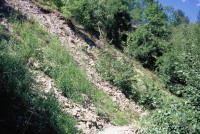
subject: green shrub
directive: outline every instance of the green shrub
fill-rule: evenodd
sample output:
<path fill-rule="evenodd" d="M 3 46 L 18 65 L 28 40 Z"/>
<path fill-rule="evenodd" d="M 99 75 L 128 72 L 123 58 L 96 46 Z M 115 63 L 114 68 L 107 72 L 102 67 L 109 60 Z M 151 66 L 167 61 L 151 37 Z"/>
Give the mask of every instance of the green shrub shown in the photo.
<path fill-rule="evenodd" d="M 181 26 L 173 29 L 173 36 L 170 42 L 169 50 L 160 58 L 158 63 L 159 69 L 158 67 L 159 72 L 169 88 L 170 91 L 175 94 L 181 97 L 182 96 L 186 98 L 189 97 L 193 97 L 192 98 L 196 96 L 196 101 L 198 100 L 199 102 L 200 79 L 199 74 L 200 76 L 200 61 L 199 63 L 200 51 L 199 53 L 200 47 L 199 43 L 200 39 L 200 25 L 194 24 L 192 24 L 188 26 Z"/>
<path fill-rule="evenodd" d="M 163 56 L 160 57 L 157 63 L 158 71 L 165 82 L 169 90 L 176 95 L 183 98 L 181 102 L 173 101 L 169 103 L 170 105 L 156 111 L 152 115 L 148 120 L 154 122 L 150 124 L 146 123 L 148 127 L 147 133 L 176 133 L 185 134 L 189 133 L 191 134 L 195 134 L 200 132 L 199 123 L 200 117 L 198 112 L 200 109 L 199 105 L 200 99 L 199 101 L 200 96 L 199 92 L 200 86 L 199 88 L 200 83 L 199 74 L 200 64 L 199 59 L 200 55 L 199 50 L 200 50 L 199 46 L 200 36 L 200 28 L 198 24 L 191 24 L 188 26 L 183 25 L 173 29 L 172 35 L 172 39 L 166 44 L 167 48 Z"/>
<path fill-rule="evenodd" d="M 149 120 L 143 122 L 144 124 L 143 123 L 144 127 L 146 124 L 147 129 L 144 129 L 143 131 L 149 134 L 161 134 L 165 133 L 180 134 L 196 134 L 200 132 L 199 121 L 199 113 L 193 109 L 196 109 L 186 102 L 180 103 L 181 102 L 178 103 L 174 101 L 173 100 L 169 106 L 162 109 L 156 110 L 152 115 L 145 119 L 145 120 Z"/>
<path fill-rule="evenodd" d="M 96 65 L 97 70 L 105 79 L 109 81 L 114 85 L 120 88 L 126 95 L 130 95 L 132 88 L 132 82 L 134 81 L 134 77 L 133 77 L 135 73 L 134 72 L 132 69 L 132 64 L 128 60 L 124 58 L 120 59 L 118 59 L 118 57 L 116 53 L 105 52 L 101 52 L 100 56 L 99 60 L 100 59 Z"/>
<path fill-rule="evenodd" d="M 167 29 L 167 17 L 163 10 L 162 6 L 157 3 L 159 2 L 151 1 L 143 1 L 142 0 L 141 5 L 143 8 L 140 7 L 133 10 L 137 10 L 141 9 L 140 18 L 140 26 L 139 24 L 135 31 L 134 29 L 129 35 L 128 42 L 129 54 L 134 58 L 138 60 L 146 67 L 153 70 L 156 68 L 156 62 L 158 57 L 162 55 L 165 50 L 165 45 L 164 47 L 163 42 L 169 37 L 169 33 Z"/>
<path fill-rule="evenodd" d="M 126 1 L 127 0 L 109 0 L 105 1 L 99 0 L 75 0 L 77 1 L 71 0 L 61 0 L 62 4 L 55 4 L 57 3 L 50 1 L 52 0 L 39 0 L 42 4 L 46 4 L 48 5 L 52 7 L 56 6 L 59 11 L 62 12 L 65 17 L 69 19 L 73 19 L 75 20 L 86 28 L 92 31 L 96 31 L 99 32 L 99 36 L 100 38 L 104 38 L 103 32 L 104 34 L 105 32 L 105 37 L 109 39 L 112 43 L 116 45 L 117 47 L 122 49 L 122 45 L 125 44 L 127 37 L 126 33 L 130 28 L 131 18 L 129 12 L 129 8 L 131 7 L 131 3 Z M 59 2 L 60 0 L 54 0 Z M 45 3 L 45 1 L 48 1 L 48 3 Z"/>

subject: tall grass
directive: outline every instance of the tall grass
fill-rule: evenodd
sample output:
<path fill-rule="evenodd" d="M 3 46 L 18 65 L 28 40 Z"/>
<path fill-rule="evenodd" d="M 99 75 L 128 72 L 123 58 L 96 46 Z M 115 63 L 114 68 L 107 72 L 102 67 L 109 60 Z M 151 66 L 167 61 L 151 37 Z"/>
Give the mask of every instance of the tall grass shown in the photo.
<path fill-rule="evenodd" d="M 4 31 L 8 31 L 4 28 L 6 27 L 0 26 L 0 79 L 0 104 L 1 108 L 0 115 L 0 132 L 3 134 L 11 133 L 20 134 L 24 133 L 35 134 L 35 133 L 42 134 L 63 134 L 68 133 L 73 134 L 77 134 L 78 132 L 75 127 L 75 121 L 71 116 L 67 115 L 62 112 L 56 99 L 51 95 L 47 96 L 47 99 L 42 98 L 40 93 L 38 89 L 39 88 L 35 83 L 33 79 L 33 75 L 29 72 L 26 61 L 24 57 L 24 53 L 21 53 L 15 48 L 19 45 L 24 43 L 18 41 L 15 37 L 10 34 Z"/>
<path fill-rule="evenodd" d="M 140 70 L 145 75 L 138 74 L 138 71 L 132 71 L 140 68 L 133 66 L 134 64 L 132 60 L 121 58 L 116 58 L 116 54 L 111 48 L 109 51 L 99 52 L 100 57 L 96 66 L 97 70 L 104 78 L 120 88 L 126 95 L 128 97 L 132 99 L 149 110 L 150 114 L 146 117 L 141 120 L 141 123 L 143 127 L 141 130 L 142 132 L 147 133 L 159 134 L 164 133 L 199 133 L 199 119 L 198 115 L 199 115 L 197 111 L 195 111 L 195 107 L 191 105 L 188 99 L 179 98 L 162 89 L 164 84 L 155 78 L 154 80 L 150 80 L 151 76 L 149 73 L 144 70 Z M 122 84 L 126 83 L 125 86 Z"/>
<path fill-rule="evenodd" d="M 95 105 L 96 109 L 98 115 L 107 117 L 115 124 L 126 124 L 133 120 L 133 115 L 130 115 L 129 112 L 123 114 L 124 112 L 118 110 L 117 105 L 113 102 L 109 96 L 105 94 L 102 90 L 96 89 L 94 85 L 88 80 L 86 74 L 80 69 L 71 56 L 68 51 L 66 47 L 62 45 L 57 37 L 50 35 L 34 21 L 21 20 L 17 19 L 21 15 L 15 14 L 9 19 L 12 25 L 14 32 L 13 34 L 18 41 L 18 43 L 13 44 L 9 46 L 13 51 L 19 55 L 20 59 L 23 59 L 24 61 L 28 61 L 30 57 L 39 62 L 40 64 L 40 69 L 43 71 L 53 79 L 58 87 L 62 90 L 62 94 L 73 100 L 75 102 L 84 105 L 86 105 L 85 94 L 89 100 Z"/>

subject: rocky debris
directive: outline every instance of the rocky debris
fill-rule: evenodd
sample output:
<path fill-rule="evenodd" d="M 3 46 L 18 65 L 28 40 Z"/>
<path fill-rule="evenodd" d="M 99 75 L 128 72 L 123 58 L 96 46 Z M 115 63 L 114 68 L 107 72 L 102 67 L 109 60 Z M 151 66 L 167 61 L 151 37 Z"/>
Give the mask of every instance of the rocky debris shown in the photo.
<path fill-rule="evenodd" d="M 13 30 L 8 22 L 6 18 L 0 18 L 0 24 L 4 26 L 6 26 L 4 27 L 10 31 L 8 32 L 11 32 L 12 34 Z"/>
<path fill-rule="evenodd" d="M 79 36 L 76 35 L 74 31 L 70 28 L 66 22 L 59 14 L 50 12 L 46 13 L 42 12 L 42 11 L 39 7 L 29 0 L 6 0 L 6 2 L 16 10 L 18 10 L 28 18 L 33 17 L 49 32 L 59 37 L 62 43 L 62 44 L 66 45 L 69 50 L 71 53 L 74 59 L 86 73 L 89 79 L 97 88 L 102 90 L 110 96 L 112 100 L 116 102 L 118 105 L 120 110 L 124 110 L 124 111 L 128 110 L 133 112 L 134 113 L 132 114 L 137 113 L 142 116 L 147 113 L 145 112 L 144 112 L 140 106 L 139 106 L 134 102 L 125 97 L 125 95 L 117 88 L 112 85 L 108 82 L 103 80 L 103 79 L 96 71 L 94 67 L 95 63 L 95 59 L 88 55 L 83 51 L 82 52 L 81 47 L 87 44 L 84 40 L 84 39 Z M 86 127 L 85 132 L 89 127 L 91 131 L 92 130 L 94 125 L 96 123 L 98 127 L 98 122 L 93 124 L 92 120 L 89 126 L 88 122 L 85 122 L 83 119 L 80 123 L 79 121 L 79 127 Z M 56 93 L 59 100 L 60 101 L 64 103 L 62 99 L 66 101 L 64 96 L 63 96 L 58 92 L 54 92 Z M 74 111 L 70 111 L 76 116 L 82 118 L 82 114 L 76 113 L 75 115 Z M 71 107 L 75 107 L 68 104 L 65 108 L 70 109 Z M 97 48 L 93 49 L 92 49 L 94 52 Z M 89 114 L 89 111 L 85 113 Z M 92 110 L 91 113 L 93 113 Z M 66 110 L 69 111 L 71 110 Z M 91 132 L 86 132 L 89 133 Z"/>
<path fill-rule="evenodd" d="M 52 93 L 58 100 L 62 108 L 61 109 L 65 112 L 73 116 L 77 119 L 78 125 L 77 123 L 77 128 L 83 131 L 84 133 L 89 134 L 97 134 L 99 130 L 105 127 L 112 126 L 110 123 L 96 115 L 95 108 L 92 104 L 86 108 L 84 108 L 80 105 L 73 102 L 64 96 L 63 96 L 61 91 L 57 88 L 56 88 L 54 83 L 52 79 L 41 71 L 39 70 L 31 70 L 36 76 L 35 81 L 41 86 L 41 90 L 44 94 L 43 97 L 46 98 L 45 94 Z"/>
<path fill-rule="evenodd" d="M 91 82 L 99 89 L 101 89 L 110 96 L 111 96 L 112 100 L 116 102 L 122 110 L 131 110 L 135 113 L 139 113 L 141 115 L 146 114 L 142 109 L 141 107 L 136 104 L 132 101 L 126 98 L 124 94 L 117 88 L 112 85 L 108 82 L 103 80 L 103 79 L 96 71 L 94 67 L 96 61 L 85 53 L 85 52 L 81 51 L 81 47 L 87 44 L 84 40 L 77 36 L 75 34 L 72 29 L 68 26 L 65 20 L 59 18 L 62 18 L 56 13 L 48 13 L 48 14 L 41 12 L 41 10 L 33 3 L 28 0 L 27 1 L 19 0 L 19 2 L 12 3 L 13 0 L 10 0 L 10 4 L 16 6 L 14 6 L 16 10 L 20 10 L 24 15 L 29 16 L 34 16 L 40 23 L 42 25 L 51 33 L 59 37 L 62 43 L 66 45 L 77 63 L 85 70 Z M 94 47 L 92 50 L 95 51 Z"/>

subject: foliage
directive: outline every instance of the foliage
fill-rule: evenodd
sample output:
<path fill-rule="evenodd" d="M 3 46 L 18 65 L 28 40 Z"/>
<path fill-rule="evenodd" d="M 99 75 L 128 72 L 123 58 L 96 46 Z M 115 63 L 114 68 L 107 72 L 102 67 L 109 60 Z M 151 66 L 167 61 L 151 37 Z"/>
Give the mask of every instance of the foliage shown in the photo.
<path fill-rule="evenodd" d="M 98 72 L 103 75 L 104 78 L 109 81 L 116 86 L 123 90 L 123 91 L 126 95 L 130 95 L 132 83 L 134 80 L 133 75 L 134 77 L 134 73 L 135 74 L 132 69 L 132 64 L 126 59 L 124 58 L 120 59 L 122 58 L 115 56 L 117 55 L 116 53 L 102 52 L 101 52 L 100 56 L 101 56 L 99 61 L 98 62 L 96 66 Z"/>
<path fill-rule="evenodd" d="M 183 24 L 189 24 L 190 21 L 189 20 L 188 16 L 185 16 L 185 13 L 181 10 L 180 9 L 176 10 L 172 7 L 170 6 L 165 6 L 164 9 L 165 12 L 168 16 L 168 21 L 169 25 L 176 26 Z"/>
<path fill-rule="evenodd" d="M 154 113 L 152 115 L 148 120 L 150 120 L 155 123 L 151 124 L 145 123 L 148 127 L 147 133 L 189 133 L 194 134 L 200 132 L 199 123 L 199 111 L 200 109 L 199 104 L 200 100 L 199 87 L 200 83 L 199 76 L 199 68 L 200 70 L 199 57 L 200 53 L 199 52 L 200 48 L 199 47 L 200 28 L 198 24 L 191 24 L 188 26 L 183 25 L 173 29 L 172 36 L 171 40 L 166 44 L 168 46 L 165 54 L 159 58 L 158 63 L 158 71 L 165 82 L 169 90 L 173 93 L 180 97 L 184 98 L 182 102 L 172 101 L 169 106 L 158 110 Z"/>
<path fill-rule="evenodd" d="M 162 42 L 166 40 L 167 39 L 169 35 L 168 36 L 169 33 L 166 27 L 167 25 L 167 17 L 162 8 L 157 2 L 151 1 L 149 2 L 143 1 L 142 5 L 144 8 L 142 13 L 141 14 L 141 18 L 142 22 L 141 23 L 135 31 L 132 31 L 129 36 L 128 43 L 129 51 L 130 55 L 137 59 L 137 60 L 141 61 L 144 66 L 149 68 L 151 69 L 155 69 L 155 63 L 158 57 L 162 55 L 165 49 L 165 47 Z"/>
<path fill-rule="evenodd" d="M 99 32 L 100 38 L 108 38 L 111 42 L 117 46 L 117 47 L 122 49 L 122 44 L 125 44 L 126 38 L 127 38 L 126 31 L 128 31 L 130 26 L 131 18 L 129 14 L 130 3 L 128 1 L 124 0 L 106 0 L 108 1 L 102 0 L 79 0 L 73 1 L 75 0 L 61 0 L 62 4 L 58 4 L 60 5 L 58 6 L 55 4 L 48 4 L 51 6 L 57 6 L 58 10 L 60 10 L 64 15 L 65 16 L 70 19 L 74 19 L 81 24 L 87 29 L 88 29 Z M 38 0 L 41 2 L 49 1 L 50 3 L 50 0 Z M 58 1 L 60 0 L 56 0 L 54 1 Z"/>
<path fill-rule="evenodd" d="M 98 72 L 102 75 L 105 80 L 107 80 L 122 90 L 122 91 L 128 98 L 132 99 L 139 104 L 143 105 L 146 109 L 152 109 L 150 108 L 153 103 L 157 105 L 159 107 L 163 107 L 167 105 L 168 105 L 168 100 L 166 96 L 166 93 L 159 89 L 160 87 L 156 85 L 150 81 L 147 80 L 146 76 L 140 76 L 139 81 L 137 77 L 138 74 L 133 70 L 137 68 L 135 67 L 133 61 L 132 61 L 126 57 L 126 59 L 123 55 L 119 56 L 116 56 L 120 54 L 119 53 L 112 51 L 104 51 L 99 53 L 100 57 L 98 61 L 97 60 L 96 68 Z M 172 98 L 175 99 L 177 98 Z"/>
<path fill-rule="evenodd" d="M 180 99 L 160 89 L 161 88 L 159 84 L 148 80 L 145 75 L 144 78 L 139 78 L 144 82 L 142 85 L 138 85 L 135 80 L 139 79 L 135 77 L 136 73 L 130 71 L 133 66 L 129 61 L 123 61 L 123 59 L 119 60 L 116 56 L 117 54 L 112 51 L 112 53 L 106 51 L 100 53 L 101 57 L 97 64 L 97 69 L 103 76 L 107 80 L 108 80 L 115 85 L 121 88 L 123 92 L 127 93 L 127 96 L 142 105 L 146 108 L 150 110 L 150 115 L 143 119 L 142 118 L 142 123 L 143 127 L 141 131 L 147 133 L 157 134 L 168 133 L 195 133 L 199 133 L 199 115 L 198 111 L 191 101 L 186 99 Z M 127 80 L 130 80 L 125 88 L 118 83 L 126 83 Z M 122 67 L 121 65 L 125 65 Z"/>
<path fill-rule="evenodd" d="M 169 49 L 159 60 L 159 71 L 166 83 L 169 87 L 170 91 L 178 95 L 186 97 L 193 96 L 193 97 L 197 95 L 200 88 L 199 85 L 200 85 L 200 81 L 199 77 L 200 73 L 199 71 L 200 67 L 199 56 L 200 58 L 200 52 L 199 54 L 200 47 L 199 43 L 200 39 L 200 25 L 196 24 L 191 25 L 186 27 L 184 26 L 177 27 L 179 28 L 174 28 L 173 32 L 173 36 L 170 42 Z"/>
<path fill-rule="evenodd" d="M 198 105 L 199 99 L 198 92 L 196 92 L 196 97 L 193 93 L 189 95 L 194 96 L 190 99 L 184 98 L 186 99 L 180 99 L 173 95 L 162 90 L 163 87 L 154 81 L 150 81 L 144 76 L 139 78 L 144 82 L 139 84 L 134 81 L 139 79 L 135 76 L 135 72 L 130 73 L 129 71 L 132 70 L 133 66 L 130 59 L 127 61 L 119 58 L 119 53 L 115 53 L 114 51 L 105 51 L 100 53 L 100 58 L 97 64 L 97 69 L 102 75 L 106 80 L 108 80 L 115 85 L 121 88 L 123 92 L 127 93 L 126 95 L 130 98 L 141 104 L 146 108 L 150 110 L 150 115 L 143 119 L 143 125 L 142 132 L 149 133 L 157 134 L 168 133 L 199 133 L 199 120 Z M 117 83 L 126 83 L 127 80 L 130 80 L 128 85 L 124 87 Z M 126 77 L 122 77 L 127 73 Z M 124 63 L 122 67 L 122 63 Z"/>
<path fill-rule="evenodd" d="M 39 24 L 32 20 L 31 21 L 23 20 L 18 21 L 19 16 L 15 14 L 15 17 L 10 17 L 10 23 L 12 23 L 13 31 L 14 29 L 13 35 L 20 41 L 17 43 L 12 45 L 12 49 L 23 59 L 26 61 L 31 57 L 36 61 L 39 62 L 39 66 L 41 71 L 50 76 L 54 81 L 57 87 L 62 90 L 63 95 L 64 95 L 71 99 L 75 102 L 83 105 L 84 106 L 88 104 L 88 100 L 90 100 L 92 104 L 96 107 L 97 112 L 101 112 L 105 117 L 110 119 L 113 124 L 121 124 L 131 122 L 132 118 L 127 119 L 130 115 L 130 113 L 124 114 L 124 116 L 121 116 L 124 111 L 119 111 L 116 104 L 112 101 L 110 97 L 101 90 L 97 90 L 92 83 L 88 81 L 86 74 L 78 66 L 75 62 L 65 46 L 63 46 L 57 37 L 50 35 L 44 30 L 39 25 Z"/>
<path fill-rule="evenodd" d="M 182 134 L 196 134 L 200 132 L 199 121 L 199 113 L 193 109 L 195 109 L 195 108 L 191 106 L 186 102 L 179 102 L 171 101 L 170 105 L 169 106 L 162 109 L 156 110 L 152 115 L 145 119 L 145 120 L 149 120 L 142 123 L 145 123 L 142 125 L 146 125 L 147 129 L 143 129 L 144 132 L 151 134 L 161 134 L 165 133 Z"/>
<path fill-rule="evenodd" d="M 29 133 L 31 134 L 36 133 L 41 134 L 50 133 L 59 134 L 70 133 L 74 133 L 74 134 L 78 132 L 75 127 L 75 120 L 71 117 L 63 113 L 60 109 L 58 103 L 54 97 L 48 95 L 47 99 L 42 98 L 40 94 L 38 93 L 37 86 L 33 86 L 34 83 L 33 76 L 29 71 L 25 60 L 22 55 L 12 48 L 19 43 L 17 39 L 13 36 L 5 33 L 6 29 L 2 26 L 0 28 L 0 35 L 9 35 L 9 39 L 8 37 L 1 38 L 0 43 L 0 89 L 1 107 L 0 118 L 2 122 L 0 124 L 0 128 L 2 133 Z"/>
<path fill-rule="evenodd" d="M 99 31 L 100 37 L 104 38 L 107 37 L 116 47 L 121 47 L 127 37 L 127 31 L 131 30 L 127 42 L 130 55 L 140 61 L 146 67 L 153 70 L 156 69 L 161 76 L 168 88 L 173 94 L 171 94 L 163 90 L 163 87 L 154 81 L 147 80 L 146 75 L 137 77 L 133 69 L 132 59 L 116 56 L 120 53 L 104 51 L 100 54 L 100 58 L 97 64 L 97 70 L 101 73 L 104 78 L 120 88 L 128 97 L 143 105 L 147 108 L 151 110 L 150 116 L 146 119 L 144 124 L 147 129 L 143 131 L 147 133 L 199 133 L 199 101 L 200 96 L 199 92 L 200 88 L 199 71 L 200 70 L 199 55 L 200 29 L 199 24 L 190 24 L 186 15 L 180 10 L 175 10 L 171 8 L 164 10 L 162 6 L 155 0 L 136 0 L 129 2 L 122 0 L 78 0 L 74 1 L 70 0 L 41 0 L 51 6 L 55 7 L 69 18 L 74 19 L 80 23 L 88 29 Z M 58 87 L 62 90 L 64 94 L 76 102 L 83 104 L 85 99 L 81 96 L 85 93 L 97 108 L 97 112 L 99 116 L 109 116 L 115 124 L 124 124 L 128 123 L 127 118 L 130 115 L 125 115 L 120 111 L 118 111 L 116 106 L 109 97 L 99 90 L 96 90 L 93 86 L 87 79 L 85 73 L 81 71 L 66 50 L 64 46 L 61 47 L 57 38 L 50 36 L 37 25 L 32 25 L 28 23 L 23 23 L 23 25 L 19 24 L 15 25 L 16 37 L 21 37 L 20 42 L 12 46 L 16 53 L 20 53 L 19 59 L 25 59 L 25 61 L 32 57 L 41 63 L 41 68 L 44 72 L 52 77 L 55 81 Z M 9 39 L 8 35 L 3 33 L 2 39 Z M 53 120 L 58 120 L 58 122 L 63 122 L 58 119 L 53 118 Z M 136 29 L 131 29 L 132 26 Z M 177 28 L 172 26 L 178 26 Z"/>

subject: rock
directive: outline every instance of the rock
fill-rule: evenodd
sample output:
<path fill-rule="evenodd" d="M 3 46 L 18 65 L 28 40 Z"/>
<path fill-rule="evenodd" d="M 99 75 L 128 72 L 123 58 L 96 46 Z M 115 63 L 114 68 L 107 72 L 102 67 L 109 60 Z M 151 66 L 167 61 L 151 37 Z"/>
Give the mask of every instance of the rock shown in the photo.
<path fill-rule="evenodd" d="M 151 103 L 149 107 L 152 111 L 153 110 L 157 108 L 157 105 L 155 103 Z"/>

